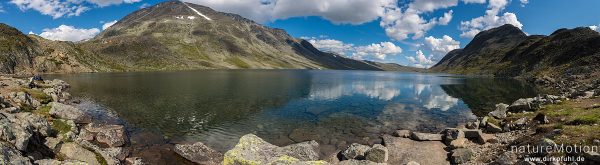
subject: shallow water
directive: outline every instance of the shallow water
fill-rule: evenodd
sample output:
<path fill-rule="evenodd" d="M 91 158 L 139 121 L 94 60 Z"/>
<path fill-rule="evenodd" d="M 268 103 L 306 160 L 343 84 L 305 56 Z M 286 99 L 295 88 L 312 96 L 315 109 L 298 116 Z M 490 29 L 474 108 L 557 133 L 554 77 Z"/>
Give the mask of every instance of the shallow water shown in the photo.
<path fill-rule="evenodd" d="M 209 70 L 205 71 L 122 73 L 77 74 L 69 75 L 53 75 L 48 78 L 60 78 L 71 84 L 70 92 L 73 96 L 90 100 L 118 115 L 137 132 L 150 132 L 174 141 L 200 141 L 220 151 L 225 151 L 233 147 L 244 134 L 253 133 L 276 145 L 283 145 L 310 140 L 318 140 L 324 154 L 354 142 L 365 143 L 378 143 L 380 133 L 388 133 L 397 129 L 407 129 L 428 132 L 437 132 L 446 127 L 453 127 L 487 113 L 496 103 L 503 102 L 508 103 L 522 97 L 531 97 L 536 95 L 535 88 L 523 82 L 507 79 L 475 78 L 438 74 L 405 73 L 400 72 L 289 70 Z"/>

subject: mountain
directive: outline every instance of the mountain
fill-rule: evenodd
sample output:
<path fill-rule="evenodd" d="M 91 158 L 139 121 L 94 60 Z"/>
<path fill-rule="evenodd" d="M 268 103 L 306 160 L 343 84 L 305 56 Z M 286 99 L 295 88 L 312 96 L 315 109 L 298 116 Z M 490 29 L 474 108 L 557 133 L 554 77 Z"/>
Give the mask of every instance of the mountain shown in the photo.
<path fill-rule="evenodd" d="M 448 53 L 443 59 L 430 69 L 432 72 L 447 72 L 461 74 L 470 74 L 491 75 L 503 77 L 539 77 L 543 76 L 556 77 L 565 77 L 573 75 L 600 75 L 600 33 L 586 27 L 581 27 L 573 29 L 559 29 L 548 36 L 540 35 L 532 35 L 528 36 L 518 28 L 508 24 L 484 31 L 476 35 L 472 41 L 463 49 L 454 50 Z"/>
<path fill-rule="evenodd" d="M 269 28 L 235 14 L 224 13 L 213 10 L 207 7 L 178 1 L 167 1 L 148 8 L 141 9 L 130 14 L 92 39 L 76 43 L 46 40 L 38 36 L 32 35 L 27 36 L 12 27 L 2 24 L 0 56 L 4 58 L 0 65 L 2 73 L 53 73 L 132 71 L 175 70 L 206 69 L 296 69 L 389 70 L 412 71 L 417 69 L 398 65 L 351 59 L 331 53 L 321 52 L 305 40 L 294 38 L 281 29 Z"/>

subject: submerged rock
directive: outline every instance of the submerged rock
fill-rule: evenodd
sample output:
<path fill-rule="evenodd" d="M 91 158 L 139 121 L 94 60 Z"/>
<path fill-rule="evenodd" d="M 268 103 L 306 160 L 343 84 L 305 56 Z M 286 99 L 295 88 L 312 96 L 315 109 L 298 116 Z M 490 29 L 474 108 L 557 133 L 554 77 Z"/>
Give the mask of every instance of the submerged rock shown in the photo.
<path fill-rule="evenodd" d="M 202 164 L 212 165 L 213 164 L 220 164 L 223 159 L 223 155 L 219 152 L 212 149 L 200 142 L 196 142 L 198 143 L 190 144 L 176 144 L 174 150 L 176 153 L 189 160 L 195 163 Z"/>
<path fill-rule="evenodd" d="M 449 163 L 446 159 L 448 158 L 447 154 L 448 154 L 444 148 L 446 147 L 442 142 L 438 141 L 415 141 L 410 139 L 404 138 L 400 138 L 387 135 L 384 135 L 383 138 L 384 143 L 389 152 L 389 159 L 386 163 L 396 165 L 406 164 L 412 161 L 417 161 L 422 164 L 427 164 L 444 165 Z"/>

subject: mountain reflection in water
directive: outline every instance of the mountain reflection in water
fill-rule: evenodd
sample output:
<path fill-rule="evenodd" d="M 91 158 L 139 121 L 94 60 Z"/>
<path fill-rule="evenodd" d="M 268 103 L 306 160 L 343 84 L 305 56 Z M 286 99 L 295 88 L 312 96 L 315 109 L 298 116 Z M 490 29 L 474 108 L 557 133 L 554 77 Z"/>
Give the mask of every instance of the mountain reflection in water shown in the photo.
<path fill-rule="evenodd" d="M 452 127 L 475 118 L 474 114 L 485 114 L 495 103 L 504 102 L 509 103 L 521 97 L 535 96 L 535 88 L 516 80 L 481 78 L 453 77 L 449 75 L 393 72 L 355 71 L 268 70 L 210 70 L 206 71 L 123 73 L 81 74 L 69 75 L 55 75 L 50 77 L 62 79 L 70 83 L 72 87 L 71 92 L 74 96 L 91 100 L 115 113 L 131 126 L 134 133 L 151 132 L 172 140 L 200 141 L 220 151 L 225 151 L 233 147 L 241 136 L 252 133 L 276 145 L 283 145 L 315 139 L 320 144 L 323 155 L 355 142 L 374 144 L 380 142 L 380 133 L 389 133 L 397 129 L 407 129 L 428 132 L 437 132 L 446 127 Z"/>

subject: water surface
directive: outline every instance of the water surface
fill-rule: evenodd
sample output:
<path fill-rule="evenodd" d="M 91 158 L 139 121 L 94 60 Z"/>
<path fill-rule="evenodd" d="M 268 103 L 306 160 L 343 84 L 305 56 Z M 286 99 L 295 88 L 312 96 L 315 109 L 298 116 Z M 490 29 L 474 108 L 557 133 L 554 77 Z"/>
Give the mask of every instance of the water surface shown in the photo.
<path fill-rule="evenodd" d="M 354 142 L 373 144 L 380 142 L 379 134 L 388 133 L 397 129 L 406 129 L 427 132 L 437 132 L 446 127 L 453 127 L 487 113 L 496 103 L 503 102 L 508 103 L 522 97 L 531 97 L 536 95 L 536 89 L 525 83 L 509 79 L 471 78 L 440 74 L 405 73 L 401 72 L 282 70 L 210 70 L 204 71 L 133 73 L 115 73 L 56 75 L 51 77 L 62 79 L 71 84 L 70 93 L 76 97 L 92 100 L 102 107 L 118 115 L 137 132 L 151 132 L 166 138 L 190 141 L 200 141 L 220 151 L 225 151 L 233 147 L 244 134 L 253 133 L 276 145 L 283 145 L 310 140 L 318 140 L 324 154 Z"/>

